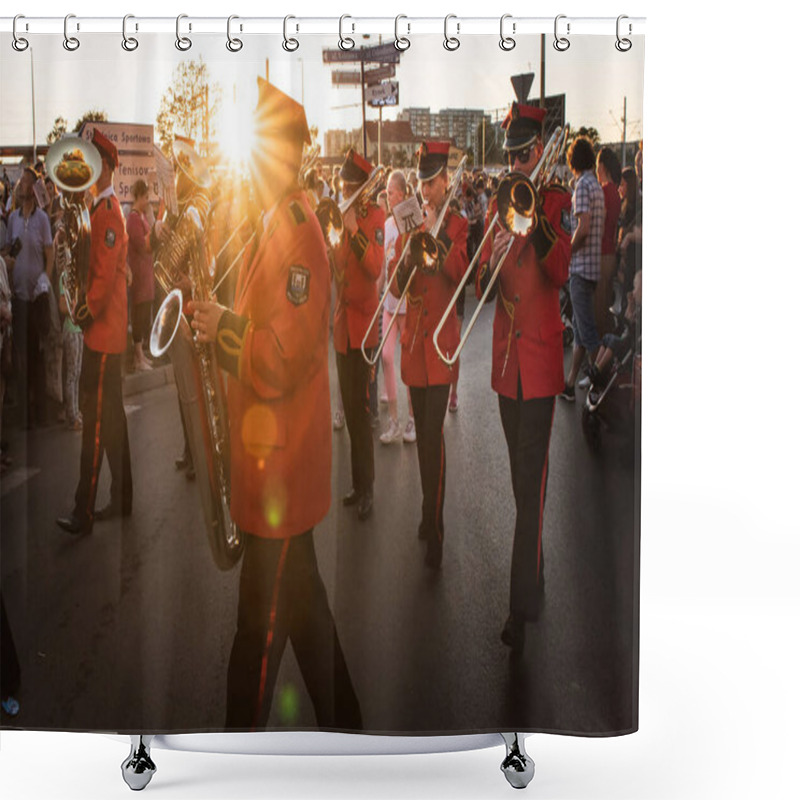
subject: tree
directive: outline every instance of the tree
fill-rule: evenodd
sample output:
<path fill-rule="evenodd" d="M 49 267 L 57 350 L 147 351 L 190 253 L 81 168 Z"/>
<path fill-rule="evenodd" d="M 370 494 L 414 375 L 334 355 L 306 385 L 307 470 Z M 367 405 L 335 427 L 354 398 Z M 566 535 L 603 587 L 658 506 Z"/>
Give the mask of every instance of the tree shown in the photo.
<path fill-rule="evenodd" d="M 60 139 L 63 134 L 67 131 L 67 121 L 64 117 L 58 116 L 54 122 L 53 127 L 47 136 L 47 143 L 52 144 Z"/>
<path fill-rule="evenodd" d="M 82 126 L 87 122 L 108 122 L 108 116 L 105 111 L 97 109 L 93 109 L 84 113 L 78 120 L 73 128 L 73 132 L 79 132 Z"/>
<path fill-rule="evenodd" d="M 174 70 L 171 84 L 162 97 L 160 106 L 156 119 L 156 131 L 163 151 L 169 155 L 175 135 L 183 135 L 207 143 L 216 132 L 215 118 L 220 105 L 221 91 L 219 84 L 209 85 L 208 67 L 201 57 L 198 61 L 181 62 Z"/>
<path fill-rule="evenodd" d="M 73 127 L 71 132 L 78 133 L 85 122 L 105 122 L 108 118 L 106 112 L 98 109 L 93 109 L 86 112 L 81 116 Z M 53 127 L 47 136 L 47 141 L 50 145 L 60 139 L 68 131 L 68 122 L 66 118 L 58 116 L 54 122 Z"/>
<path fill-rule="evenodd" d="M 596 150 L 600 142 L 600 136 L 596 128 L 583 126 L 577 130 L 571 130 L 568 141 L 568 147 L 577 138 L 582 136 L 588 138 L 592 145 Z"/>

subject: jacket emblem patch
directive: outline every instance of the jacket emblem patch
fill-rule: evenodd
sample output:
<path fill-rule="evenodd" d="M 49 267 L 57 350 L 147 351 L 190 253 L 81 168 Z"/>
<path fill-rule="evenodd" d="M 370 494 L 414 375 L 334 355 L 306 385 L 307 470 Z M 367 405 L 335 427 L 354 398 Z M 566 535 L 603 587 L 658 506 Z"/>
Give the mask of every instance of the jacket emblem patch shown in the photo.
<path fill-rule="evenodd" d="M 113 248 L 116 240 L 116 236 L 115 231 L 111 228 L 107 228 L 105 235 L 105 245 L 109 248 Z"/>
<path fill-rule="evenodd" d="M 298 306 L 306 302 L 309 296 L 310 279 L 311 275 L 308 269 L 299 265 L 292 265 L 289 269 L 289 273 L 286 291 L 286 295 L 290 302 Z"/>
<path fill-rule="evenodd" d="M 561 224 L 562 230 L 568 234 L 571 234 L 571 223 L 570 216 L 569 212 L 564 208 L 561 213 Z"/>

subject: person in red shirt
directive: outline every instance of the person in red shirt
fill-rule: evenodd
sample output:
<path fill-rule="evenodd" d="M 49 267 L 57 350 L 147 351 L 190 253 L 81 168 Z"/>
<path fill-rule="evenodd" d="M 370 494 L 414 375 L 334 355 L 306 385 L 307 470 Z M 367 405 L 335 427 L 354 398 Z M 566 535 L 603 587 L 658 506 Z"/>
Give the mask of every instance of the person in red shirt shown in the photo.
<path fill-rule="evenodd" d="M 446 470 L 445 447 L 443 428 L 451 385 L 457 380 L 459 363 L 450 368 L 439 358 L 433 343 L 434 332 L 464 274 L 467 264 L 467 244 L 468 222 L 449 207 L 437 236 L 438 257 L 433 269 L 417 269 L 414 277 L 408 255 L 398 270 L 394 292 L 399 297 L 408 283 L 406 320 L 401 339 L 401 374 L 403 382 L 409 387 L 416 428 L 418 460 L 422 489 L 422 520 L 418 529 L 419 538 L 427 541 L 425 564 L 435 570 L 441 566 L 444 534 L 443 515 Z M 424 142 L 419 151 L 418 176 L 424 201 L 424 230 L 431 232 L 448 198 L 448 168 L 449 142 Z M 460 326 L 454 310 L 449 315 L 438 342 L 448 355 L 456 349 L 460 341 Z M 401 234 L 395 244 L 395 256 L 386 273 L 391 275 L 405 247 L 409 234 Z"/>
<path fill-rule="evenodd" d="M 544 586 L 543 517 L 548 467 L 548 454 L 556 397 L 564 388 L 562 330 L 558 290 L 567 280 L 571 253 L 569 216 L 571 204 L 570 193 L 557 182 L 542 186 L 537 201 L 537 222 L 527 236 L 516 236 L 491 293 L 498 295 L 494 317 L 491 384 L 498 396 L 501 420 L 509 454 L 516 511 L 510 586 L 510 612 L 500 638 L 516 655 L 524 649 L 525 622 L 537 620 Z M 505 132 L 504 148 L 511 169 L 530 177 L 542 155 L 542 128 L 546 110 L 515 103 L 502 125 Z M 476 286 L 479 298 L 486 290 L 492 273 L 512 239 L 512 233 L 496 227 L 482 252 Z M 492 198 L 485 222 L 488 226 L 496 213 L 496 201 Z"/>
<path fill-rule="evenodd" d="M 317 563 L 312 529 L 326 516 L 331 500 L 332 441 L 328 365 L 328 331 L 331 289 L 325 239 L 298 179 L 304 144 L 310 141 L 304 107 L 260 78 L 256 123 L 259 146 L 254 156 L 253 179 L 259 201 L 265 212 L 254 245 L 240 269 L 232 310 L 214 303 L 193 301 L 186 308 L 199 341 L 214 343 L 219 367 L 228 373 L 228 408 L 231 454 L 231 513 L 245 540 L 239 585 L 238 622 L 228 667 L 226 727 L 245 731 L 266 726 L 283 651 L 291 640 L 321 728 L 361 729 L 361 715 Z"/>
<path fill-rule="evenodd" d="M 347 427 L 351 442 L 352 490 L 342 499 L 345 506 L 356 505 L 359 520 L 364 520 L 370 516 L 373 507 L 374 451 L 368 395 L 370 369 L 361 352 L 362 342 L 379 303 L 378 285 L 384 262 L 384 212 L 376 203 L 355 201 L 344 215 L 344 236 L 331 250 L 331 261 L 336 289 L 336 302 L 334 316 L 334 341 L 337 369 Z M 345 201 L 358 192 L 372 172 L 372 164 L 351 148 L 339 172 Z M 379 339 L 378 327 L 374 326 L 366 343 L 368 349 L 376 347 Z"/>
<path fill-rule="evenodd" d="M 88 277 L 84 296 L 78 299 L 75 315 L 84 337 L 80 383 L 81 410 L 83 419 L 80 477 L 71 514 L 57 519 L 57 524 L 71 535 L 90 534 L 95 519 L 103 519 L 118 515 L 129 516 L 132 510 L 132 477 L 127 424 L 122 395 L 122 366 L 127 344 L 127 275 L 126 262 L 127 240 L 124 218 L 113 188 L 114 171 L 119 164 L 116 146 L 96 128 L 91 139 L 101 156 L 101 173 L 94 187 L 96 194 L 91 211 L 91 238 Z M 97 485 L 105 452 L 111 473 L 111 499 L 109 504 L 95 513 Z"/>
<path fill-rule="evenodd" d="M 598 334 L 602 337 L 613 330 L 613 320 L 609 308 L 613 302 L 613 282 L 617 269 L 616 248 L 618 223 L 621 210 L 621 200 L 619 194 L 619 185 L 621 178 L 621 166 L 615 152 L 611 148 L 603 147 L 597 155 L 597 176 L 603 190 L 606 212 L 601 251 L 601 272 L 595 295 L 595 317 Z"/>

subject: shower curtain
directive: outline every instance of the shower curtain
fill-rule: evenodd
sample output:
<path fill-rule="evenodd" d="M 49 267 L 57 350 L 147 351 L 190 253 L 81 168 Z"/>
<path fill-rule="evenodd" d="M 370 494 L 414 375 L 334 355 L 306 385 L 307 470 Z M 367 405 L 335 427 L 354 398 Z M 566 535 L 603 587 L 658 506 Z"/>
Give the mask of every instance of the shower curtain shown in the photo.
<path fill-rule="evenodd" d="M 3 729 L 174 733 L 237 730 L 326 730 L 391 735 L 435 735 L 509 731 L 615 736 L 637 730 L 641 367 L 641 260 L 643 36 L 628 49 L 613 35 L 532 35 L 460 35 L 455 20 L 439 34 L 379 35 L 300 35 L 288 20 L 283 35 L 249 36 L 229 20 L 229 34 L 196 34 L 178 19 L 178 34 L 139 33 L 130 19 L 125 36 L 104 33 L 28 36 L 24 47 L 2 36 L 3 238 L 0 249 L 12 288 L 14 366 L 5 383 L 0 554 L 3 608 Z M 61 304 L 64 403 L 42 395 L 46 340 L 25 319 L 42 273 Z M 85 198 L 63 181 L 70 168 L 95 179 Z M 89 254 L 73 295 L 63 278 L 81 258 L 81 240 Z M 91 232 L 69 238 L 64 221 L 89 215 Z M 171 291 L 184 305 L 161 305 Z"/>

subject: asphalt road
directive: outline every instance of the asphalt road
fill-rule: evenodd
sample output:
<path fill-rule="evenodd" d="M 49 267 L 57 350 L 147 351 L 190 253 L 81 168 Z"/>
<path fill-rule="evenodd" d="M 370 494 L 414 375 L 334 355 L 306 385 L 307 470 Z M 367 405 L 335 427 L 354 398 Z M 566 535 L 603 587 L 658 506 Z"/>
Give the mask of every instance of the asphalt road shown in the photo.
<path fill-rule="evenodd" d="M 514 509 L 507 455 L 495 396 L 489 385 L 491 311 L 483 314 L 462 358 L 459 411 L 446 418 L 447 478 L 444 558 L 441 573 L 424 567 L 424 545 L 417 538 L 421 499 L 415 444 L 381 445 L 377 438 L 386 421 L 386 406 L 375 434 L 376 475 L 374 515 L 362 524 L 338 500 L 350 487 L 347 431 L 334 433 L 333 482 L 334 504 L 315 534 L 320 565 L 368 732 L 445 733 L 511 729 L 599 734 L 628 732 L 637 726 L 638 488 L 635 471 L 610 440 L 598 456 L 590 453 L 580 431 L 580 390 L 575 405 L 558 401 L 552 436 L 544 540 L 547 575 L 547 600 L 538 624 L 529 627 L 525 656 L 513 660 L 498 638 L 507 613 Z M 161 381 L 159 387 L 126 397 L 135 489 L 133 517 L 96 524 L 92 536 L 75 540 L 55 526 L 55 516 L 70 510 L 77 477 L 80 435 L 57 427 L 9 434 L 14 466 L 1 483 L 0 538 L 3 593 L 22 660 L 21 714 L 3 725 L 31 729 L 131 731 L 209 731 L 223 726 L 227 659 L 234 631 L 238 570 L 222 573 L 211 562 L 195 486 L 173 467 L 183 447 L 175 385 Z M 289 646 L 281 668 L 269 727 L 315 728 L 314 713 Z M 97 505 L 106 502 L 109 476 L 104 468 Z"/>

